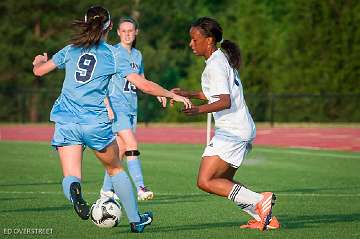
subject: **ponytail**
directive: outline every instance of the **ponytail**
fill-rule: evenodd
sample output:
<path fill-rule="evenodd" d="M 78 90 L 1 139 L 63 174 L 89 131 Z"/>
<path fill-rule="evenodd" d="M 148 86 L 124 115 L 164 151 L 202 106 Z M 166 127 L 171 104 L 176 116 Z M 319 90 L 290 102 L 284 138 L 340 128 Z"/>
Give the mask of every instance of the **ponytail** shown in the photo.
<path fill-rule="evenodd" d="M 74 35 L 70 41 L 70 43 L 77 47 L 85 48 L 89 48 L 95 45 L 98 45 L 102 39 L 103 35 L 108 32 L 111 24 L 110 15 L 107 10 L 101 7 L 97 6 L 98 7 L 92 7 L 88 9 L 86 16 L 85 14 L 84 20 L 75 20 L 72 24 L 77 31 Z"/>
<path fill-rule="evenodd" d="M 223 51 L 227 57 L 229 62 L 230 66 L 238 70 L 242 64 L 241 53 L 240 49 L 237 44 L 229 40 L 221 40 L 220 42 L 220 46 Z"/>

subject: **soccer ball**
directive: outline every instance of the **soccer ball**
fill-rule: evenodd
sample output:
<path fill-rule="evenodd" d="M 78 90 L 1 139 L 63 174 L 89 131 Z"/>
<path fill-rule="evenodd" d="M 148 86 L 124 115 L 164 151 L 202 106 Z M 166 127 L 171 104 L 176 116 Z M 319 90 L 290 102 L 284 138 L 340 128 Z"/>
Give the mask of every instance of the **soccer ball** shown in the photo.
<path fill-rule="evenodd" d="M 111 198 L 108 198 L 104 199 L 98 199 L 92 206 L 90 216 L 91 214 L 91 219 L 96 226 L 103 228 L 108 228 L 117 226 L 120 221 L 121 215 L 122 215 L 121 208 L 120 204 L 115 201 L 115 200 Z"/>

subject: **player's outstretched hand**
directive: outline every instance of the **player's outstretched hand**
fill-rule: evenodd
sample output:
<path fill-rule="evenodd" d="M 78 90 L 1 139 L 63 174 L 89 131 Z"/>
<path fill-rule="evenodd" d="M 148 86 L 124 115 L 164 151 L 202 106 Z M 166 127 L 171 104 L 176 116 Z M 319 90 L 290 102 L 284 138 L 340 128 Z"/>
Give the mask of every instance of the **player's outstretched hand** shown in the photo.
<path fill-rule="evenodd" d="M 182 110 L 186 115 L 190 116 L 194 116 L 200 114 L 199 107 L 197 106 L 193 106 L 190 108 L 186 108 Z"/>
<path fill-rule="evenodd" d="M 35 56 L 34 60 L 33 61 L 33 66 L 38 65 L 40 63 L 44 63 L 48 61 L 48 58 L 47 53 L 43 53 L 43 55 L 39 55 Z"/>
<path fill-rule="evenodd" d="M 174 88 L 170 90 L 171 92 L 177 95 L 182 96 L 184 96 L 181 94 L 182 92 L 183 91 L 179 88 Z M 170 102 L 169 103 L 172 108 L 173 106 L 175 101 L 174 99 L 170 99 Z"/>
<path fill-rule="evenodd" d="M 170 90 L 172 92 L 178 95 L 183 96 L 182 94 L 182 90 L 179 88 L 174 88 Z"/>
<path fill-rule="evenodd" d="M 157 99 L 161 104 L 163 108 L 166 108 L 167 103 L 167 99 L 168 98 L 164 97 L 157 96 Z"/>
<path fill-rule="evenodd" d="M 191 108 L 192 107 L 192 103 L 191 102 L 188 98 L 175 94 L 174 94 L 172 98 L 172 100 L 179 102 L 183 102 L 184 104 L 184 108 L 187 109 Z"/>

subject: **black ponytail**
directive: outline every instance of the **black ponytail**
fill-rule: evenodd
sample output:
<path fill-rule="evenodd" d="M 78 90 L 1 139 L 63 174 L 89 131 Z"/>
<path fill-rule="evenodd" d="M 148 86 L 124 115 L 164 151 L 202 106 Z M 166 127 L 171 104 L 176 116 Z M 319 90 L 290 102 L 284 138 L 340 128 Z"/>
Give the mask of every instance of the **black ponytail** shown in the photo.
<path fill-rule="evenodd" d="M 240 49 L 237 44 L 229 40 L 222 40 L 222 43 L 220 44 L 221 48 L 224 52 L 228 59 L 230 66 L 238 70 L 239 70 L 240 67 L 242 62 Z"/>

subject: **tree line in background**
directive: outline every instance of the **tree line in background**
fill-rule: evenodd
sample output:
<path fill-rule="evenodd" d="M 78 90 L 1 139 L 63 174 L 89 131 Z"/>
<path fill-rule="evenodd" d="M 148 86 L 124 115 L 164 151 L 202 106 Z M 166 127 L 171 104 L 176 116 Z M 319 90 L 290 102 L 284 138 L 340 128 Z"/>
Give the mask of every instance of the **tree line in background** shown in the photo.
<path fill-rule="evenodd" d="M 257 121 L 267 121 L 275 115 L 275 121 L 360 121 L 360 28 L 360 2 L 355 0 L 305 0 L 297 1 L 275 0 L 179 0 L 172 1 L 157 0 L 104 0 L 101 4 L 110 11 L 116 28 L 119 17 L 126 15 L 135 17 L 141 26 L 137 41 L 137 48 L 142 51 L 145 64 L 145 74 L 147 78 L 160 84 L 166 88 L 180 87 L 188 89 L 200 89 L 200 79 L 204 64 L 204 60 L 193 55 L 188 45 L 189 41 L 188 31 L 192 21 L 201 16 L 215 17 L 222 25 L 224 32 L 224 39 L 235 41 L 241 47 L 243 63 L 240 74 L 249 108 Z M 81 19 L 89 6 L 96 5 L 96 1 L 79 0 L 76 4 L 70 0 L 49 1 L 45 0 L 5 0 L 0 3 L 1 16 L 0 67 L 0 121 L 47 121 L 51 107 L 60 91 L 64 75 L 63 70 L 42 78 L 35 78 L 32 73 L 32 60 L 36 54 L 47 52 L 50 56 L 66 45 L 72 34 L 71 23 L 74 19 Z M 191 121 L 204 120 L 203 116 L 189 118 L 180 113 L 180 105 L 170 109 L 161 110 L 155 98 L 139 93 L 139 121 Z M 114 29 L 109 36 L 109 43 L 114 44 L 119 42 Z"/>

